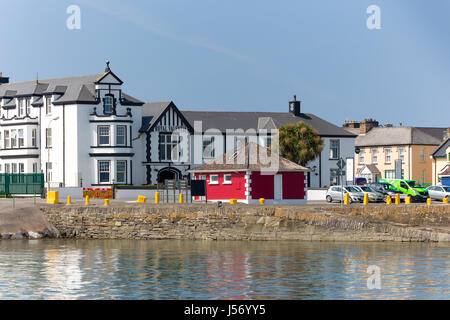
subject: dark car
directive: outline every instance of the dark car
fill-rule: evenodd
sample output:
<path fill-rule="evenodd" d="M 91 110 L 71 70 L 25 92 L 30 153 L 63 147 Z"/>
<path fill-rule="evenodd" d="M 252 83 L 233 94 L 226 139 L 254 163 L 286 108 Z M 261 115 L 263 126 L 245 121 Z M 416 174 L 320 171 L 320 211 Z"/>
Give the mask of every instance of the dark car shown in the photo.
<path fill-rule="evenodd" d="M 406 195 L 399 191 L 392 185 L 388 183 L 384 182 L 376 182 L 367 184 L 369 186 L 374 189 L 374 190 L 383 194 L 387 196 L 390 196 L 392 200 L 394 200 L 397 193 L 401 194 L 400 195 L 400 199 L 404 199 L 408 195 Z"/>

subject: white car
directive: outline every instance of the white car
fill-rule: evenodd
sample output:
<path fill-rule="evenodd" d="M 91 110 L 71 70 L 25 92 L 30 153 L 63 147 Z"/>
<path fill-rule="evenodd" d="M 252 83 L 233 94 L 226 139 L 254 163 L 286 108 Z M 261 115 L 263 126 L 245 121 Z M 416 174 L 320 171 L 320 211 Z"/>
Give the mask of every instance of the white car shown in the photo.
<path fill-rule="evenodd" d="M 449 198 L 450 200 L 450 186 L 431 186 L 427 188 L 430 198 L 437 200 L 441 200 L 445 198 Z"/>
<path fill-rule="evenodd" d="M 354 187 L 350 186 L 332 186 L 327 190 L 326 197 L 327 202 L 338 201 L 340 202 L 344 200 L 345 194 L 346 193 L 348 193 L 350 202 L 363 202 L 363 200 L 364 194 L 358 189 Z"/>
<path fill-rule="evenodd" d="M 370 202 L 384 202 L 386 197 L 385 196 L 385 195 L 379 192 L 378 192 L 372 188 L 371 187 L 362 185 L 363 186 L 352 186 L 359 189 L 364 193 L 368 193 L 369 201 Z"/>

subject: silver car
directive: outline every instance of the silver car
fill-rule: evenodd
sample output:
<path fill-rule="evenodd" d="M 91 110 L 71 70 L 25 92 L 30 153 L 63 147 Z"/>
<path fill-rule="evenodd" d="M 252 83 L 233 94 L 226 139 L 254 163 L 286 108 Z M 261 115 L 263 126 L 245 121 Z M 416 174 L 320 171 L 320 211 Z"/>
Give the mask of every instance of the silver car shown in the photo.
<path fill-rule="evenodd" d="M 364 193 L 368 193 L 369 201 L 370 202 L 384 202 L 386 197 L 385 196 L 385 195 L 379 192 L 368 186 L 352 186 L 359 189 L 360 189 L 360 191 Z"/>
<path fill-rule="evenodd" d="M 440 200 L 444 199 L 445 198 L 449 198 L 450 200 L 450 186 L 431 186 L 427 188 L 429 195 L 431 199 Z"/>
<path fill-rule="evenodd" d="M 346 193 L 348 193 L 350 202 L 363 202 L 363 200 L 364 194 L 358 189 L 354 187 L 350 186 L 332 186 L 327 190 L 326 197 L 327 202 L 338 201 L 340 202 L 344 200 L 345 194 Z"/>

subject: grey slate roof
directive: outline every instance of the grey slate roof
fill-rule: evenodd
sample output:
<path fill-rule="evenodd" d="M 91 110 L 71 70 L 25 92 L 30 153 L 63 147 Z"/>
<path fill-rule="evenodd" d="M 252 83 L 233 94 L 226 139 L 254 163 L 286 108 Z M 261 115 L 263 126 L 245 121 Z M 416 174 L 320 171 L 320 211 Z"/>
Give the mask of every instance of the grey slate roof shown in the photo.
<path fill-rule="evenodd" d="M 172 102 L 173 101 L 166 101 L 162 102 L 158 102 L 146 103 L 142 106 L 142 125 L 139 131 L 142 132 L 149 130 L 152 125 L 156 122 L 159 117 L 164 111 Z"/>
<path fill-rule="evenodd" d="M 258 130 L 258 125 L 265 124 L 270 126 L 270 122 L 262 118 L 271 118 L 274 125 L 278 128 L 286 124 L 294 124 L 301 121 L 309 125 L 313 128 L 317 130 L 319 135 L 324 136 L 349 137 L 357 136 L 341 128 L 312 114 L 302 114 L 298 117 L 288 112 L 233 112 L 211 111 L 180 111 L 190 123 L 194 127 L 194 121 L 202 121 L 202 127 L 203 131 L 210 129 L 218 129 L 223 132 L 226 132 L 226 129 L 243 129 L 244 131 L 250 129 Z"/>
<path fill-rule="evenodd" d="M 80 76 L 51 79 L 40 79 L 36 84 L 36 80 L 25 82 L 21 82 L 2 84 L 0 86 L 0 98 L 7 97 L 16 97 L 37 95 L 38 96 L 54 94 L 62 94 L 62 96 L 53 104 L 58 105 L 70 103 L 97 103 L 95 92 L 95 82 L 106 74 L 94 74 L 92 75 Z M 142 104 L 144 103 L 128 95 L 123 94 L 124 101 L 134 104 Z"/>
<path fill-rule="evenodd" d="M 448 138 L 432 153 L 432 157 L 434 158 L 447 157 L 446 150 L 446 149 L 450 147 L 450 138 Z"/>
<path fill-rule="evenodd" d="M 310 169 L 299 165 L 287 159 L 282 157 L 278 154 L 274 154 L 274 157 L 278 163 L 274 168 L 270 168 L 273 164 L 271 155 L 273 154 L 262 146 L 252 142 L 248 142 L 245 144 L 240 146 L 225 154 L 218 157 L 211 161 L 187 171 L 190 172 L 203 172 L 226 171 L 256 171 L 274 169 L 274 171 L 304 171 L 302 172 L 310 171 Z"/>
<path fill-rule="evenodd" d="M 415 127 L 377 127 L 371 129 L 367 134 L 358 136 L 355 142 L 355 146 L 363 147 L 370 146 L 381 146 L 404 145 L 440 145 L 441 140 Z"/>

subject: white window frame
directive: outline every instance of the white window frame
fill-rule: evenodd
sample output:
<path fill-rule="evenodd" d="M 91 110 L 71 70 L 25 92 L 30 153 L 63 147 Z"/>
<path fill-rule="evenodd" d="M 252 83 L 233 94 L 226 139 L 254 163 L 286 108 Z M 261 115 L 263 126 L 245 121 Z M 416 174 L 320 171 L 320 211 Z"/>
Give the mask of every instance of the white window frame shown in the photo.
<path fill-rule="evenodd" d="M 24 99 L 25 103 L 25 110 L 27 115 L 29 116 L 31 113 L 31 104 L 30 99 Z"/>
<path fill-rule="evenodd" d="M 119 146 L 126 146 L 127 144 L 127 126 L 121 125 L 117 126 L 116 127 L 116 145 Z M 119 135 L 119 129 L 123 129 L 124 130 L 123 132 L 123 143 L 119 143 L 118 141 L 119 139 L 117 138 L 122 137 L 122 135 L 120 137 Z"/>
<path fill-rule="evenodd" d="M 374 164 L 378 164 L 378 149 L 372 149 L 372 163 Z"/>
<path fill-rule="evenodd" d="M 116 163 L 116 183 L 126 183 L 127 181 L 127 161 L 125 160 L 117 160 Z M 119 163 L 123 163 L 124 165 L 124 170 L 120 171 L 119 170 Z M 123 173 L 123 180 L 119 180 L 119 172 Z"/>
<path fill-rule="evenodd" d="M 32 167 L 33 174 L 34 173 L 38 173 L 38 164 L 37 162 L 33 162 Z"/>
<path fill-rule="evenodd" d="M 219 183 L 219 175 L 215 174 L 216 175 L 210 175 L 210 180 L 209 184 L 214 185 L 220 184 Z M 214 182 L 213 180 L 214 177 Z"/>
<path fill-rule="evenodd" d="M 48 148 L 52 148 L 52 128 L 46 128 L 46 146 L 47 150 Z"/>
<path fill-rule="evenodd" d="M 18 116 L 21 117 L 25 114 L 25 100 L 27 99 L 22 99 L 20 100 L 19 101 Z"/>
<path fill-rule="evenodd" d="M 25 172 L 24 167 L 24 163 L 19 163 L 18 167 L 19 171 L 19 174 L 23 174 Z"/>
<path fill-rule="evenodd" d="M 17 147 L 17 130 L 15 129 L 11 129 L 10 133 L 11 131 L 10 140 L 11 140 L 10 145 L 11 149 Z"/>
<path fill-rule="evenodd" d="M 98 160 L 97 164 L 98 174 L 98 183 L 101 184 L 109 184 L 111 181 L 111 161 L 109 160 Z M 108 181 L 102 181 L 101 176 L 102 173 L 106 173 L 107 171 L 108 175 Z M 107 167 L 108 171 L 104 170 L 107 168 L 105 167 L 102 168 L 102 163 L 105 164 L 107 163 Z"/>
<path fill-rule="evenodd" d="M 24 146 L 24 129 L 18 129 L 18 146 L 19 148 L 23 148 Z"/>
<path fill-rule="evenodd" d="M 232 184 L 232 175 L 230 174 L 224 174 L 224 177 L 223 184 Z"/>
<path fill-rule="evenodd" d="M 5 166 L 5 173 L 10 173 L 11 171 L 11 165 L 8 163 L 6 163 Z"/>
<path fill-rule="evenodd" d="M 385 163 L 387 164 L 391 164 L 391 149 L 389 148 L 387 148 L 383 151 L 385 151 Z"/>
<path fill-rule="evenodd" d="M 114 102 L 114 98 L 111 96 L 105 96 L 104 101 L 103 110 L 105 115 L 109 115 L 113 114 Z M 107 113 L 107 106 L 110 106 L 110 111 L 109 109 Z M 107 101 L 110 101 L 110 103 L 107 103 Z"/>
<path fill-rule="evenodd" d="M 202 152 L 203 158 L 208 158 L 206 159 L 215 158 L 215 147 L 214 149 L 215 137 L 213 136 L 204 136 L 202 139 Z M 209 147 L 209 151 L 208 149 Z"/>
<path fill-rule="evenodd" d="M 340 140 L 338 139 L 330 139 L 330 160 L 336 160 L 340 158 Z M 334 154 L 335 153 L 337 154 Z"/>
<path fill-rule="evenodd" d="M 36 137 L 37 131 L 36 129 L 32 129 L 31 136 L 31 145 L 32 147 L 36 147 Z"/>
<path fill-rule="evenodd" d="M 361 150 L 359 156 L 359 164 L 364 164 L 365 162 L 365 150 Z"/>
<path fill-rule="evenodd" d="M 97 127 L 97 142 L 98 146 L 110 146 L 111 142 L 111 130 L 110 126 L 109 126 L 102 125 Z M 106 143 L 101 143 L 101 137 L 108 137 L 108 142 Z M 102 133 L 106 133 L 106 131 L 104 132 L 102 132 L 102 129 L 107 129 L 107 135 Z"/>
<path fill-rule="evenodd" d="M 46 103 L 46 115 L 51 115 L 52 109 L 51 97 L 48 97 L 45 99 Z"/>
<path fill-rule="evenodd" d="M 401 162 L 404 163 L 405 163 L 405 149 L 403 148 L 399 148 L 399 160 L 403 161 Z"/>
<path fill-rule="evenodd" d="M 181 136 L 176 134 L 165 133 L 161 133 L 159 139 L 159 155 L 160 161 L 171 161 L 175 162 L 179 161 L 181 154 L 180 148 L 181 140 Z M 168 155 L 170 151 L 170 156 Z"/>

